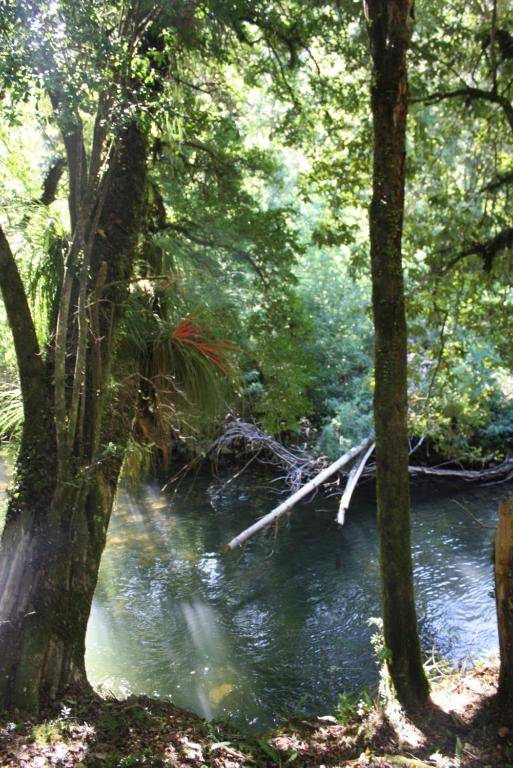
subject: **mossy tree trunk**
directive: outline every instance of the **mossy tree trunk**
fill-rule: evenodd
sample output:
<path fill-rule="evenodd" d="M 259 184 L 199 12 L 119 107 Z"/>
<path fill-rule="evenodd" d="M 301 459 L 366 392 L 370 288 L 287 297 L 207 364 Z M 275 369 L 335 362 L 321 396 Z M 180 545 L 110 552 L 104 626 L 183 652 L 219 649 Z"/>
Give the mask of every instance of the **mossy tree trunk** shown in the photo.
<path fill-rule="evenodd" d="M 499 503 L 499 521 L 495 541 L 495 587 L 500 651 L 500 666 L 498 695 L 505 710 L 511 713 L 513 709 L 513 496 Z"/>
<path fill-rule="evenodd" d="M 55 476 L 55 465 L 51 458 L 32 454 L 28 462 L 21 454 L 18 461 L 18 482 L 15 499 L 10 503 L 8 518 L 2 540 L 0 567 L 0 643 L 2 650 L 0 661 L 0 708 L 36 711 L 41 700 L 58 696 L 71 687 L 87 687 L 84 660 L 86 630 L 115 489 L 99 470 L 87 483 L 81 483 L 80 492 L 63 493 L 55 483 L 43 481 L 39 485 L 20 477 L 28 465 L 34 474 L 50 472 Z"/>
<path fill-rule="evenodd" d="M 70 302 L 65 320 L 65 345 L 59 349 L 58 320 L 51 345 L 41 353 L 24 291 L 7 239 L 0 233 L 0 285 L 15 343 L 25 414 L 23 434 L 0 552 L 0 709 L 37 710 L 42 698 L 55 697 L 71 686 L 87 686 L 84 658 L 86 629 L 126 442 L 130 433 L 136 400 L 133 372 L 124 370 L 112 387 L 112 365 L 120 365 L 116 333 L 133 270 L 146 199 L 146 139 L 134 122 L 119 128 L 104 183 L 99 186 L 101 199 L 91 200 L 87 217 L 82 209 L 75 210 L 77 193 L 71 181 L 70 204 L 75 222 L 82 220 L 82 239 L 90 242 L 76 253 L 76 263 L 70 263 Z M 64 417 L 58 413 L 58 356 L 62 357 Z M 62 296 L 66 277 L 55 300 L 62 322 Z"/>
<path fill-rule="evenodd" d="M 407 61 L 413 0 L 370 0 L 367 4 L 368 28 L 373 67 L 371 97 L 374 131 L 373 195 L 370 212 L 370 231 L 375 342 L 375 382 L 374 411 L 376 438 L 377 496 L 382 588 L 382 610 L 389 671 L 399 700 L 409 710 L 425 704 L 430 696 L 422 665 L 414 598 L 411 547 L 407 427 L 407 344 L 401 248 L 404 207 L 405 158 L 405 139 L 407 108 Z"/>

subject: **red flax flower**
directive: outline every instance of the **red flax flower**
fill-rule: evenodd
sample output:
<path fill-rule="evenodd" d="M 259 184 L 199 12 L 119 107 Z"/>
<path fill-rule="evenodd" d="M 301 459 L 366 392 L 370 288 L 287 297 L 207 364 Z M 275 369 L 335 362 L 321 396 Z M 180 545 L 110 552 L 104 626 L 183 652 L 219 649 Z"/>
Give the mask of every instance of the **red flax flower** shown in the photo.
<path fill-rule="evenodd" d="M 171 338 L 183 344 L 188 344 L 223 373 L 229 377 L 232 372 L 231 367 L 226 357 L 226 353 L 237 349 L 236 345 L 228 341 L 212 339 L 210 328 L 200 326 L 195 320 L 192 315 L 188 315 L 176 326 L 172 333 Z"/>

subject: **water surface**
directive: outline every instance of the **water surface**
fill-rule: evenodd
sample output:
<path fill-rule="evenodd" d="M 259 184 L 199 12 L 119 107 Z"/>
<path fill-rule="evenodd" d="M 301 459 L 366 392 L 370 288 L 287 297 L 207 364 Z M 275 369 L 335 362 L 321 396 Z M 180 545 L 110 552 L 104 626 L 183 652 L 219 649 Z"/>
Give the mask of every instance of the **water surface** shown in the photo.
<path fill-rule="evenodd" d="M 353 502 L 343 530 L 335 526 L 336 501 L 321 497 L 297 507 L 289 521 L 251 541 L 244 550 L 223 555 L 222 546 L 234 535 L 280 501 L 279 488 L 269 477 L 250 472 L 225 486 L 205 472 L 189 476 L 174 493 L 161 494 L 157 486 L 146 486 L 138 499 L 124 493 L 119 497 L 104 555 L 87 638 L 87 668 L 92 681 L 116 692 L 138 692 L 165 697 L 206 717 L 228 720 L 238 725 L 262 728 L 292 713 L 329 713 L 340 692 L 355 691 L 376 680 L 376 667 L 371 650 L 369 618 L 380 614 L 377 538 L 372 487 L 362 488 Z M 478 525 L 453 500 L 461 501 L 486 524 L 496 523 L 498 500 L 506 491 L 504 486 L 492 488 L 437 486 L 425 481 L 414 488 L 413 543 L 418 610 L 423 647 L 427 653 L 433 648 L 457 664 L 493 651 L 497 645 L 492 580 L 491 542 L 493 531 Z"/>

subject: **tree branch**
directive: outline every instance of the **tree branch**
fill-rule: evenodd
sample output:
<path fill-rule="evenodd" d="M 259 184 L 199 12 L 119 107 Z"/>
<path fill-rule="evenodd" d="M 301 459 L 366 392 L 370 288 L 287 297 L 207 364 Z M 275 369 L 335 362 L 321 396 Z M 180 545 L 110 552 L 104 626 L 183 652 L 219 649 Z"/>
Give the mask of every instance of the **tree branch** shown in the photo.
<path fill-rule="evenodd" d="M 87 176 L 87 157 L 84 140 L 84 131 L 82 119 L 63 92 L 61 88 L 47 88 L 50 100 L 63 141 L 65 149 L 69 181 L 69 193 L 68 198 L 72 233 L 76 228 L 86 190 Z"/>
<path fill-rule="evenodd" d="M 495 256 L 504 250 L 513 247 L 513 227 L 508 227 L 501 231 L 494 237 L 484 241 L 472 243 L 461 251 L 443 267 L 442 272 L 445 273 L 451 270 L 459 261 L 472 255 L 477 255 L 482 257 L 484 261 L 485 269 L 490 270 Z"/>
<path fill-rule="evenodd" d="M 453 91 L 443 92 L 438 92 L 419 98 L 411 99 L 409 103 L 416 103 L 435 104 L 450 99 L 459 98 L 463 98 L 470 101 L 481 100 L 497 104 L 501 107 L 513 133 L 513 106 L 507 97 L 499 93 L 496 89 L 486 90 L 470 86 L 464 86 Z"/>
<path fill-rule="evenodd" d="M 494 192 L 500 189 L 504 186 L 509 185 L 513 183 L 513 170 L 499 175 L 493 180 L 481 188 L 479 192 Z"/>
<path fill-rule="evenodd" d="M 23 401 L 25 422 L 30 423 L 37 412 L 42 394 L 44 390 L 43 383 L 45 372 L 45 367 L 41 357 L 36 333 L 25 290 L 11 248 L 2 228 L 0 226 L 0 287 L 7 315 L 8 322 L 13 336 Z"/>
<path fill-rule="evenodd" d="M 216 240 L 215 238 L 207 237 L 192 231 L 187 227 L 181 224 L 175 223 L 168 223 L 165 228 L 177 232 L 195 244 L 210 248 L 218 248 L 222 250 L 229 251 L 248 262 L 251 267 L 261 280 L 263 285 L 267 287 L 267 279 L 260 267 L 256 263 L 252 256 L 247 251 L 237 248 L 231 244 Z"/>
<path fill-rule="evenodd" d="M 65 158 L 59 157 L 51 165 L 44 180 L 43 187 L 43 191 L 39 201 L 43 205 L 47 206 L 56 200 L 57 189 L 58 185 L 66 166 Z"/>

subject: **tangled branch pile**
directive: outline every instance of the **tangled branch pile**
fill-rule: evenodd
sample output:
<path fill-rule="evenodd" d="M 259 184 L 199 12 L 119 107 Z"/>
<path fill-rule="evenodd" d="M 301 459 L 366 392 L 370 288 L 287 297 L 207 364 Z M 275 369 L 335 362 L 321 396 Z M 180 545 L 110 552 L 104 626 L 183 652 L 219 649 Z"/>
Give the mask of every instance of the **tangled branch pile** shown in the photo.
<path fill-rule="evenodd" d="M 294 491 L 298 489 L 306 482 L 317 475 L 328 463 L 324 457 L 314 458 L 302 451 L 293 451 L 252 423 L 245 422 L 232 416 L 227 422 L 224 432 L 212 445 L 210 449 L 210 456 L 217 462 L 225 455 L 232 455 L 240 452 L 251 457 L 251 461 L 257 459 L 261 463 L 273 466 L 285 473 L 282 478 L 290 487 Z"/>

